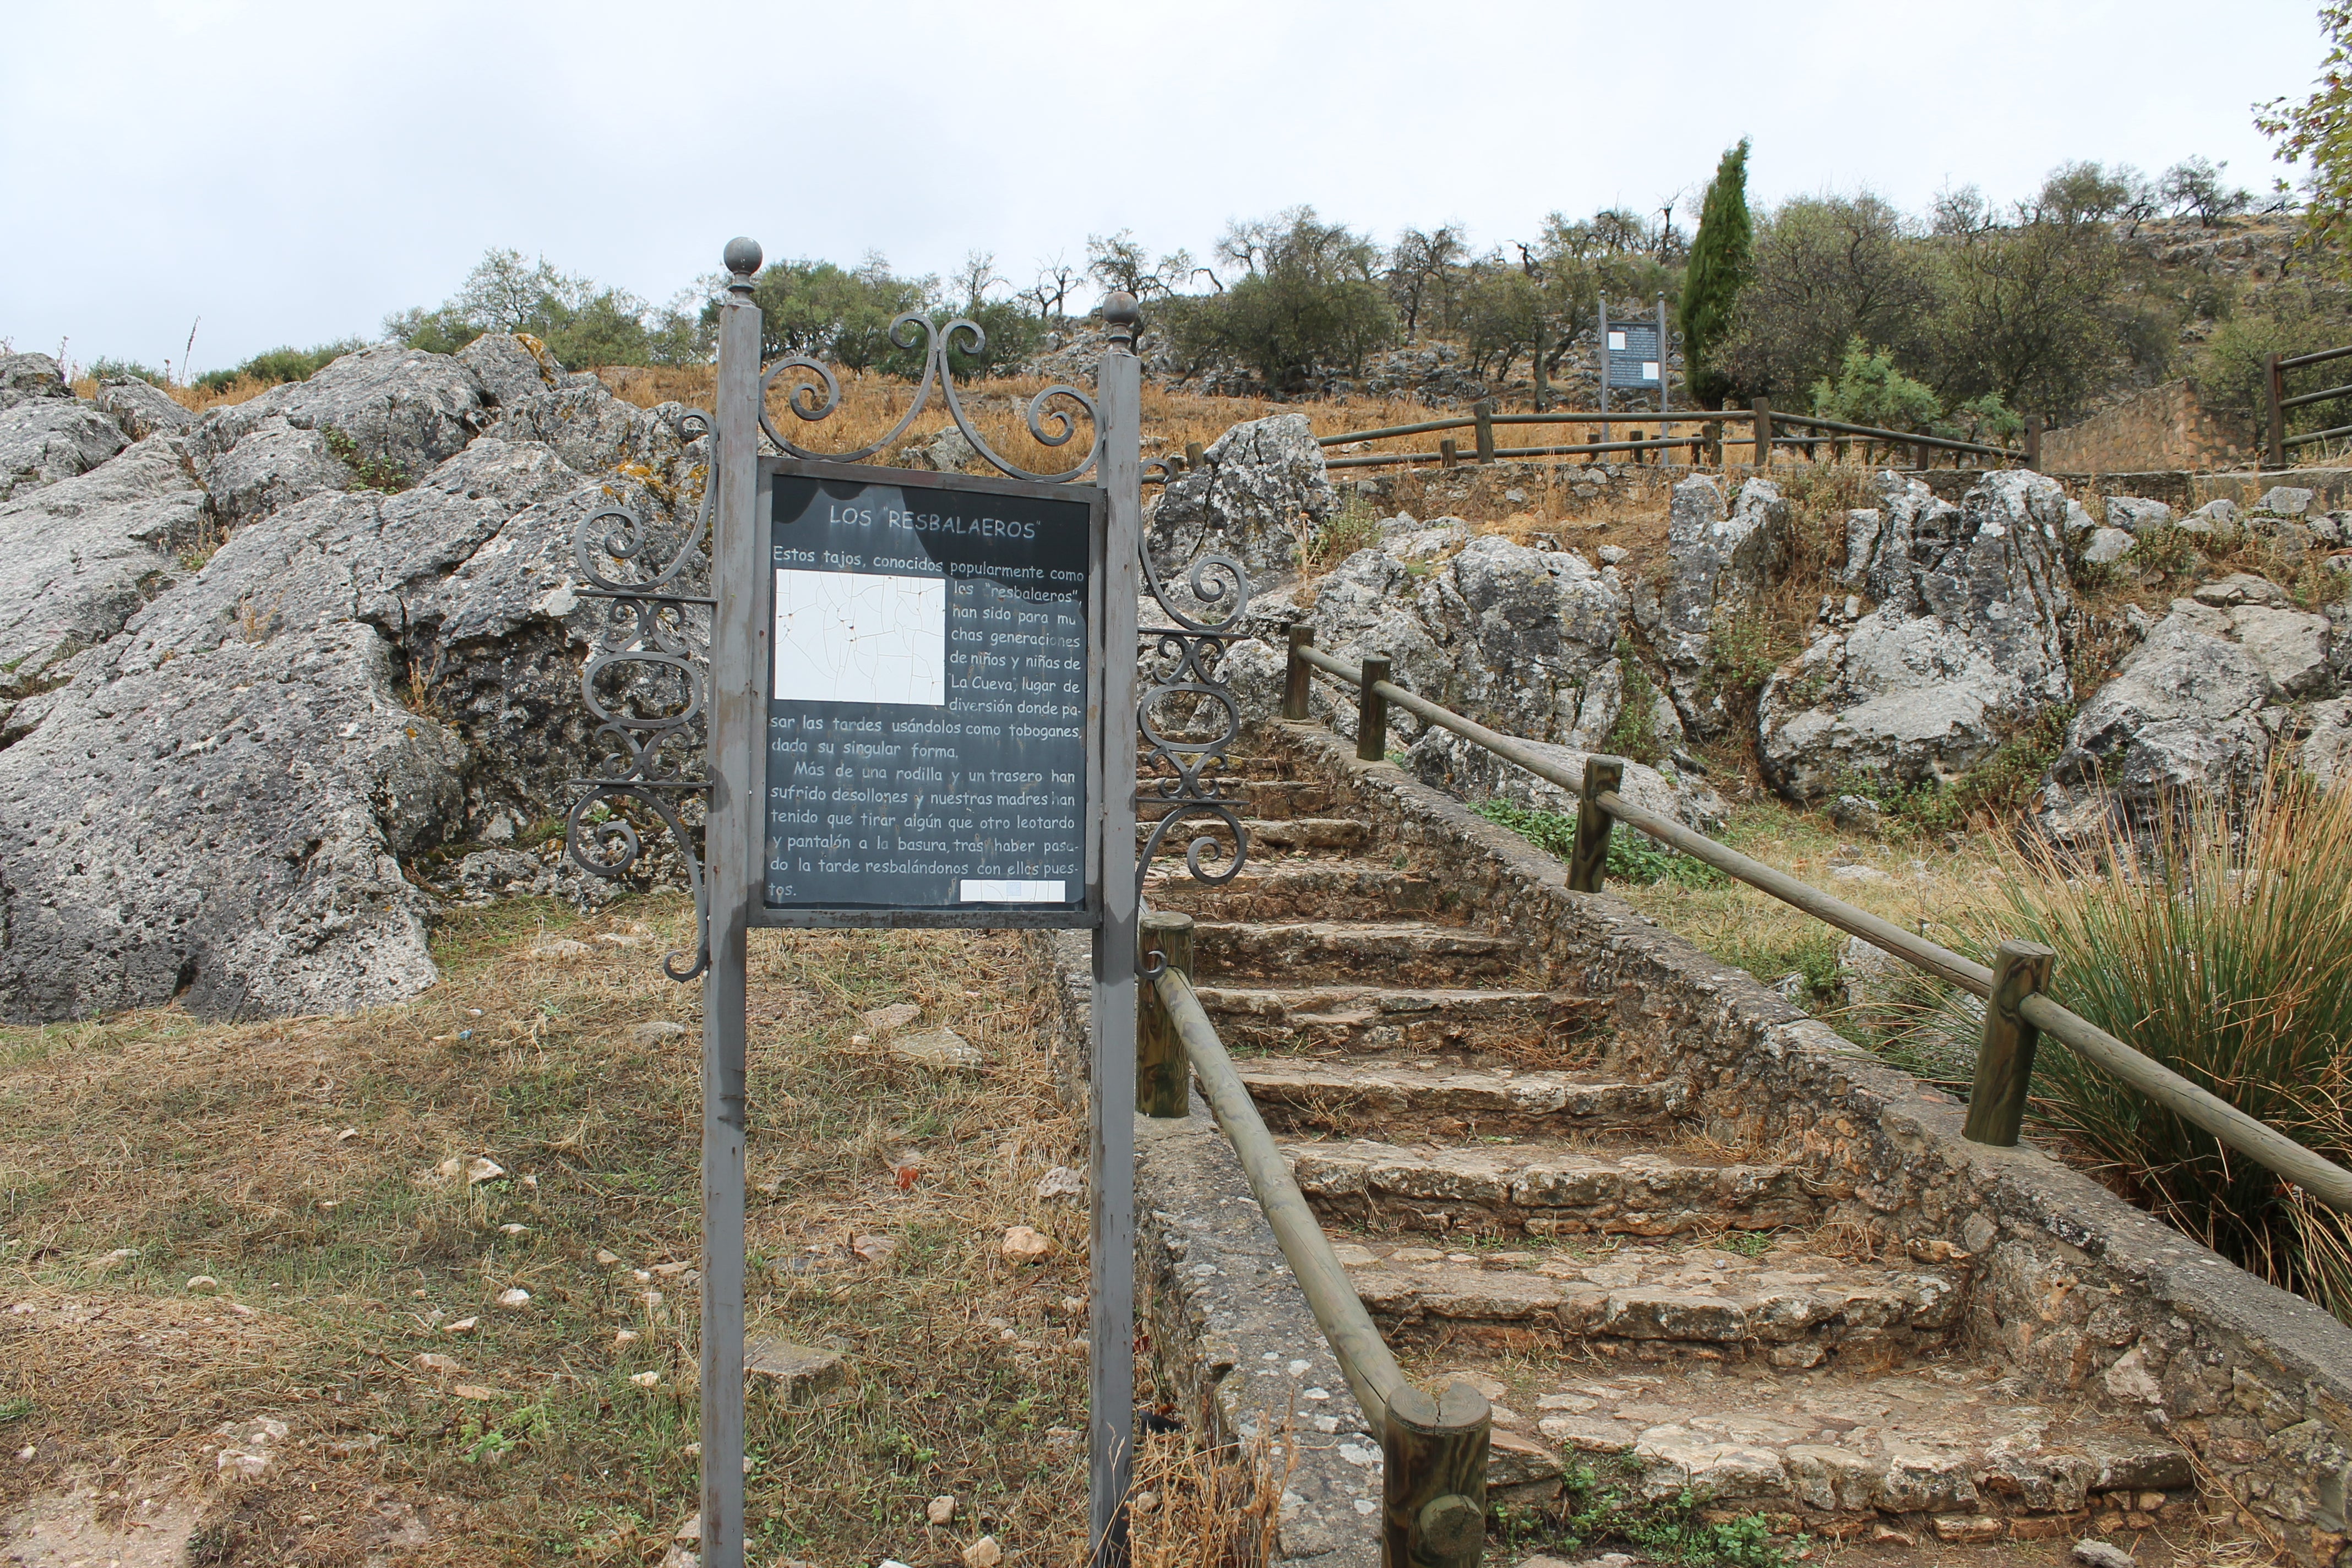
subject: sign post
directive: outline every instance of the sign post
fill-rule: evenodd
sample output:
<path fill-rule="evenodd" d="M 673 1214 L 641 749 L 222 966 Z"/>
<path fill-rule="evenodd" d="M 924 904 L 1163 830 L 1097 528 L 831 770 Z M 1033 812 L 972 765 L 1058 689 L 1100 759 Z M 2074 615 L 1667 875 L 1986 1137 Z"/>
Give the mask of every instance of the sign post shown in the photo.
<path fill-rule="evenodd" d="M 757 244 L 739 237 L 726 247 L 715 411 L 677 417 L 680 437 L 708 440 L 702 510 L 659 565 L 646 520 L 618 505 L 583 520 L 573 547 L 584 597 L 607 603 L 582 680 L 604 754 L 567 818 L 568 852 L 587 871 L 617 877 L 643 853 L 637 825 L 651 816 L 674 838 L 697 897 L 697 948 L 664 960 L 673 980 L 704 979 L 700 1396 L 702 1568 L 743 1568 L 746 956 L 752 926 L 1076 927 L 1092 931 L 1089 1532 L 1097 1568 L 1124 1562 L 1132 1453 L 1134 1062 L 1140 868 L 1179 819 L 1209 817 L 1233 838 L 1222 867 L 1203 863 L 1216 840 L 1193 838 L 1185 858 L 1195 878 L 1228 881 L 1247 855 L 1237 807 L 1214 773 L 1239 731 L 1238 708 L 1215 671 L 1249 600 L 1239 563 L 1213 554 L 1193 564 L 1185 602 L 1172 603 L 1141 546 L 1138 310 L 1122 292 L 1104 302 L 1109 339 L 1094 396 L 1056 384 L 1029 401 L 1027 429 L 1046 448 L 1068 444 L 1085 416 L 1093 439 L 1070 468 L 1034 474 L 994 452 L 961 407 L 947 350 L 985 346 L 978 325 L 902 314 L 890 328 L 901 349 L 927 342 L 926 373 L 909 408 L 885 437 L 854 451 L 824 454 L 798 446 L 772 416 L 772 387 L 800 423 L 824 422 L 842 403 L 831 368 L 798 355 L 761 366 Z M 906 433 L 936 388 L 959 431 L 1003 479 L 861 466 Z M 1139 858 L 1136 799 L 1139 735 L 1166 812 Z M 1146 586 L 1174 626 L 1139 628 L 1138 602 Z M 703 856 L 696 856 L 684 801 L 704 800 Z M 1174 699 L 1192 717 L 1174 728 L 1154 722 L 1152 704 Z M 1159 657 L 1151 689 L 1138 702 L 1139 647 Z M 690 730 L 707 726 L 704 776 L 690 776 Z M 709 594 L 691 593 L 707 530 Z M 697 666 L 698 629 L 707 625 L 708 678 Z"/>

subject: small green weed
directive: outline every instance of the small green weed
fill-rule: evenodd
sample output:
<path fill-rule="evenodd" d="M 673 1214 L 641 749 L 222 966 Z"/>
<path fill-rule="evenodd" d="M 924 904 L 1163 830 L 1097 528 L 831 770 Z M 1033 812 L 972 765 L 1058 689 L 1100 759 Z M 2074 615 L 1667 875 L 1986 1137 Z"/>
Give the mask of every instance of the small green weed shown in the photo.
<path fill-rule="evenodd" d="M 330 453 L 351 470 L 354 477 L 354 489 L 393 493 L 408 489 L 411 481 L 405 468 L 386 459 L 368 458 L 362 455 L 356 441 L 349 434 L 332 426 L 320 426 L 320 435 Z"/>
<path fill-rule="evenodd" d="M 29 1396 L 21 1396 L 0 1402 L 0 1426 L 28 1418 L 38 1408 Z"/>
<path fill-rule="evenodd" d="M 1498 1505 L 1492 1515 L 1496 1528 L 1512 1558 L 1533 1547 L 1575 1551 L 1612 1540 L 1636 1545 L 1657 1559 L 1685 1568 L 1789 1568 L 1792 1552 L 1803 1552 L 1811 1539 L 1801 1534 L 1786 1544 L 1775 1541 L 1763 1516 L 1752 1513 L 1717 1523 L 1702 1519 L 1708 1494 L 1687 1488 L 1664 1503 L 1643 1503 L 1620 1485 L 1605 1484 L 1591 1467 L 1577 1464 L 1566 1472 L 1559 1501 L 1549 1506 Z"/>

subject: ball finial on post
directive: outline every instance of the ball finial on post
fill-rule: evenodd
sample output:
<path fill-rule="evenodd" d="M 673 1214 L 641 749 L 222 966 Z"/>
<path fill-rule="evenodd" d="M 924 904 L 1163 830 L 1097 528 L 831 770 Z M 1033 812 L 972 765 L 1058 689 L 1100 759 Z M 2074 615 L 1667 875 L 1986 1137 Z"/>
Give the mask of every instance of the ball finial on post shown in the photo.
<path fill-rule="evenodd" d="M 723 251 L 723 261 L 732 277 L 729 288 L 739 290 L 749 290 L 752 278 L 760 268 L 764 255 L 757 241 L 740 236 L 729 241 Z"/>
<path fill-rule="evenodd" d="M 1124 290 L 1114 290 L 1105 298 L 1102 309 L 1113 342 L 1120 346 L 1131 348 L 1140 325 L 1141 313 L 1135 296 Z"/>

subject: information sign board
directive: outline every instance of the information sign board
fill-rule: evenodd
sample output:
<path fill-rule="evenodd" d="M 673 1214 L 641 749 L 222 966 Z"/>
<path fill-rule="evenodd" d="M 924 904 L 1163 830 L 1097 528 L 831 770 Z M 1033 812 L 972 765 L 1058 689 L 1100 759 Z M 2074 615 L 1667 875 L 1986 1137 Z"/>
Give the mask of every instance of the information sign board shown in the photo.
<path fill-rule="evenodd" d="M 1608 370 L 1608 384 L 1613 388 L 1657 390 L 1663 360 L 1657 325 L 1631 321 L 1609 325 L 1605 359 Z"/>
<path fill-rule="evenodd" d="M 1098 732 L 1104 493 L 1100 489 L 777 458 L 762 460 L 764 739 L 763 822 L 753 918 L 769 925 L 1092 926 L 1099 921 Z"/>

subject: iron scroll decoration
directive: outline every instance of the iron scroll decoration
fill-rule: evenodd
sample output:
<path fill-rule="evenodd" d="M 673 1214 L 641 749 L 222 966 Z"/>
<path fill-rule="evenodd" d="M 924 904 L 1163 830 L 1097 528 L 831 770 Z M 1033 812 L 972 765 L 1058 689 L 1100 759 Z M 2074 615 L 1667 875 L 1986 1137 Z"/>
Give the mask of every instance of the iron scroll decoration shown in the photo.
<path fill-rule="evenodd" d="M 697 909 L 696 951 L 665 958 L 664 972 L 681 983 L 697 978 L 709 964 L 709 908 L 703 867 L 679 807 L 685 798 L 708 796 L 709 780 L 687 773 L 699 749 L 708 684 L 693 648 L 694 613 L 715 611 L 715 598 L 677 592 L 709 532 L 719 438 L 715 419 L 690 409 L 675 421 L 680 438 L 704 444 L 704 490 L 694 520 L 674 553 L 656 571 L 646 572 L 652 537 L 640 514 L 610 505 L 583 519 L 574 534 L 574 563 L 589 584 L 579 595 L 608 602 L 581 680 L 604 763 L 596 777 L 572 781 L 584 792 L 567 816 L 567 854 L 584 872 L 609 879 L 625 874 L 645 853 L 641 835 L 613 805 L 625 801 L 651 812 L 673 837 L 689 877 Z M 1173 598 L 1147 547 L 1139 550 L 1149 597 L 1172 625 L 1138 628 L 1145 681 L 1137 701 L 1137 728 L 1145 746 L 1137 804 L 1166 807 L 1139 855 L 1138 883 L 1174 826 L 1186 821 L 1204 829 L 1186 847 L 1186 870 L 1203 883 L 1230 882 L 1245 864 L 1249 837 L 1223 773 L 1241 729 L 1240 708 L 1220 669 L 1247 610 L 1252 587 L 1239 560 L 1219 552 L 1199 558 L 1182 576 L 1191 608 Z M 987 336 L 979 323 L 961 317 L 941 326 L 913 311 L 892 321 L 889 340 L 903 350 L 924 345 L 924 373 L 908 407 L 886 436 L 851 451 L 824 452 L 791 441 L 770 416 L 769 393 L 786 375 L 785 405 L 801 424 L 820 425 L 841 408 L 841 389 L 829 366 L 803 355 L 785 356 L 762 369 L 759 429 L 777 451 L 807 460 L 849 462 L 873 457 L 905 435 L 937 389 L 956 429 L 987 464 L 1016 479 L 1075 483 L 1099 468 L 1104 433 L 1095 401 L 1076 386 L 1056 383 L 1030 397 L 1024 415 L 1030 437 L 1047 448 L 1070 444 L 1082 414 L 1091 434 L 1084 456 L 1064 471 L 1039 474 L 995 452 L 967 416 L 948 360 L 951 348 L 982 353 Z M 1114 347 L 1131 353 L 1141 316 L 1131 295 L 1114 291 L 1103 307 Z M 726 248 L 734 288 L 747 289 L 762 258 L 757 244 L 739 238 Z M 639 702 L 606 700 L 600 678 L 624 670 Z M 668 681 L 677 696 L 641 713 L 645 684 Z M 1154 715 L 1160 704 L 1190 708 L 1181 732 Z M 1213 831 L 1221 826 L 1233 839 L 1229 858 Z M 601 568 L 599 555 L 616 563 L 617 576 Z M 1171 466 L 1153 462 L 1164 480 Z"/>

